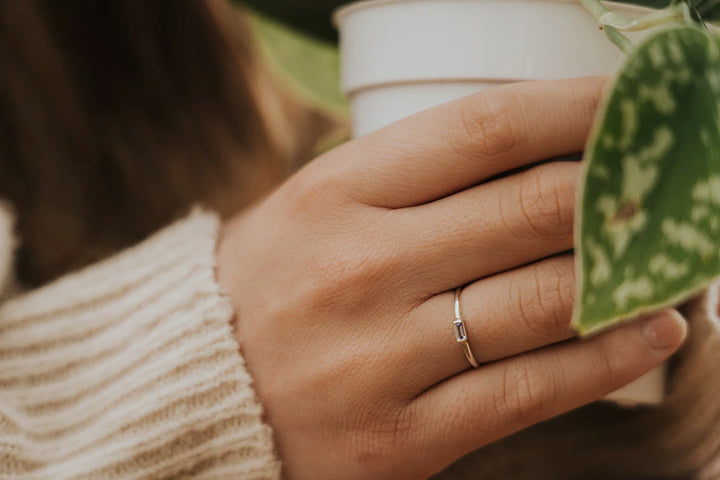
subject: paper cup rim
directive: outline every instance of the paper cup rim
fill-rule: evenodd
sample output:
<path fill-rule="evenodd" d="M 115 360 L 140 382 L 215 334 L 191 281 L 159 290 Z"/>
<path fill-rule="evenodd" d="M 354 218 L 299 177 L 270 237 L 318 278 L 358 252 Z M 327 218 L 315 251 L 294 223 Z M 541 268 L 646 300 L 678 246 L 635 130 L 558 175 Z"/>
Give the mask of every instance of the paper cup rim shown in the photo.
<path fill-rule="evenodd" d="M 362 10 L 393 4 L 443 1 L 441 0 L 358 0 L 337 8 L 332 13 L 332 22 L 335 28 L 339 30 L 342 23 L 347 16 Z M 650 7 L 631 4 L 613 1 L 604 2 L 620 8 L 639 13 L 646 12 Z M 579 0 L 524 0 L 522 1 L 535 2 L 575 3 L 581 5 Z M 468 2 L 475 2 L 480 0 L 460 0 Z"/>

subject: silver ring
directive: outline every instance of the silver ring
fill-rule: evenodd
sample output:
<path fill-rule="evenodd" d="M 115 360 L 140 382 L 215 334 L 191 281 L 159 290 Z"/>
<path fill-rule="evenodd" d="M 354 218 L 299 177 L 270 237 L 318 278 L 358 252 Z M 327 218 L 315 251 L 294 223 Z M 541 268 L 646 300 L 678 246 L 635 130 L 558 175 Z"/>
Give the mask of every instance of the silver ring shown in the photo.
<path fill-rule="evenodd" d="M 457 342 L 462 348 L 465 356 L 473 368 L 478 368 L 479 364 L 473 353 L 469 344 L 466 329 L 462 318 L 461 309 L 461 297 L 462 287 L 458 287 L 455 291 L 454 304 L 454 313 L 455 318 L 453 325 Z"/>

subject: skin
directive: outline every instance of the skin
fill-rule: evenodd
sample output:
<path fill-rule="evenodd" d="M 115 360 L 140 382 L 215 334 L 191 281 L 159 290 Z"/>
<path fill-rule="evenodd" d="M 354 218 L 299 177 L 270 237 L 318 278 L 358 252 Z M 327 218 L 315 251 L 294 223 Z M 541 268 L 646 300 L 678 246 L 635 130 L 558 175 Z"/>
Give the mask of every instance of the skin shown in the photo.
<path fill-rule="evenodd" d="M 682 345 L 687 325 L 676 311 L 662 312 L 585 341 L 573 341 L 569 326 L 575 290 L 572 248 L 578 163 L 560 161 L 532 166 L 536 162 L 583 150 L 606 79 L 602 77 L 565 81 L 521 83 L 494 89 L 429 110 L 342 146 L 313 161 L 257 205 L 227 223 L 219 247 L 219 278 L 236 309 L 236 331 L 263 405 L 288 479 L 411 479 L 428 477 L 471 451 L 518 430 L 600 398 L 660 364 Z M 463 285 L 463 314 L 474 353 L 484 365 L 472 370 L 455 340 L 453 330 L 453 289 Z M 531 168 L 505 176 L 497 175 L 528 164 Z"/>

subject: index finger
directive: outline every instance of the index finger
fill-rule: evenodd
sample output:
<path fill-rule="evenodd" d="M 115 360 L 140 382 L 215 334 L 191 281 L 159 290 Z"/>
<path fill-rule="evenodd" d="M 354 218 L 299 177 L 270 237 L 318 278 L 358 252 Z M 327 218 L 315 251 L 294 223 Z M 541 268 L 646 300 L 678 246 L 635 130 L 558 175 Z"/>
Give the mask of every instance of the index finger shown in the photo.
<path fill-rule="evenodd" d="M 407 118 L 346 145 L 350 150 L 343 168 L 344 178 L 354 179 L 352 185 L 345 186 L 353 198 L 371 205 L 389 208 L 400 208 L 427 203 L 472 186 L 498 174 L 542 160 L 580 152 L 586 142 L 606 80 L 605 76 L 569 80 L 525 82 L 498 87 L 445 104 Z"/>

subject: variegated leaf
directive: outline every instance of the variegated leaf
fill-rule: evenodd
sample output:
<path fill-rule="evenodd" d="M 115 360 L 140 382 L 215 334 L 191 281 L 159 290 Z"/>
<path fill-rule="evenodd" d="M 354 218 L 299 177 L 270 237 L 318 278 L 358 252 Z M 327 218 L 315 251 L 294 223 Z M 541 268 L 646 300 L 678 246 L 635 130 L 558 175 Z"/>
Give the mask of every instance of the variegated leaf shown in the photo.
<path fill-rule="evenodd" d="M 654 34 L 636 49 L 626 62 L 607 95 L 585 155 L 576 226 L 576 246 L 579 287 L 572 326 L 581 334 L 589 334 L 630 318 L 678 303 L 707 286 L 720 272 L 720 38 L 695 27 L 677 27 Z"/>

